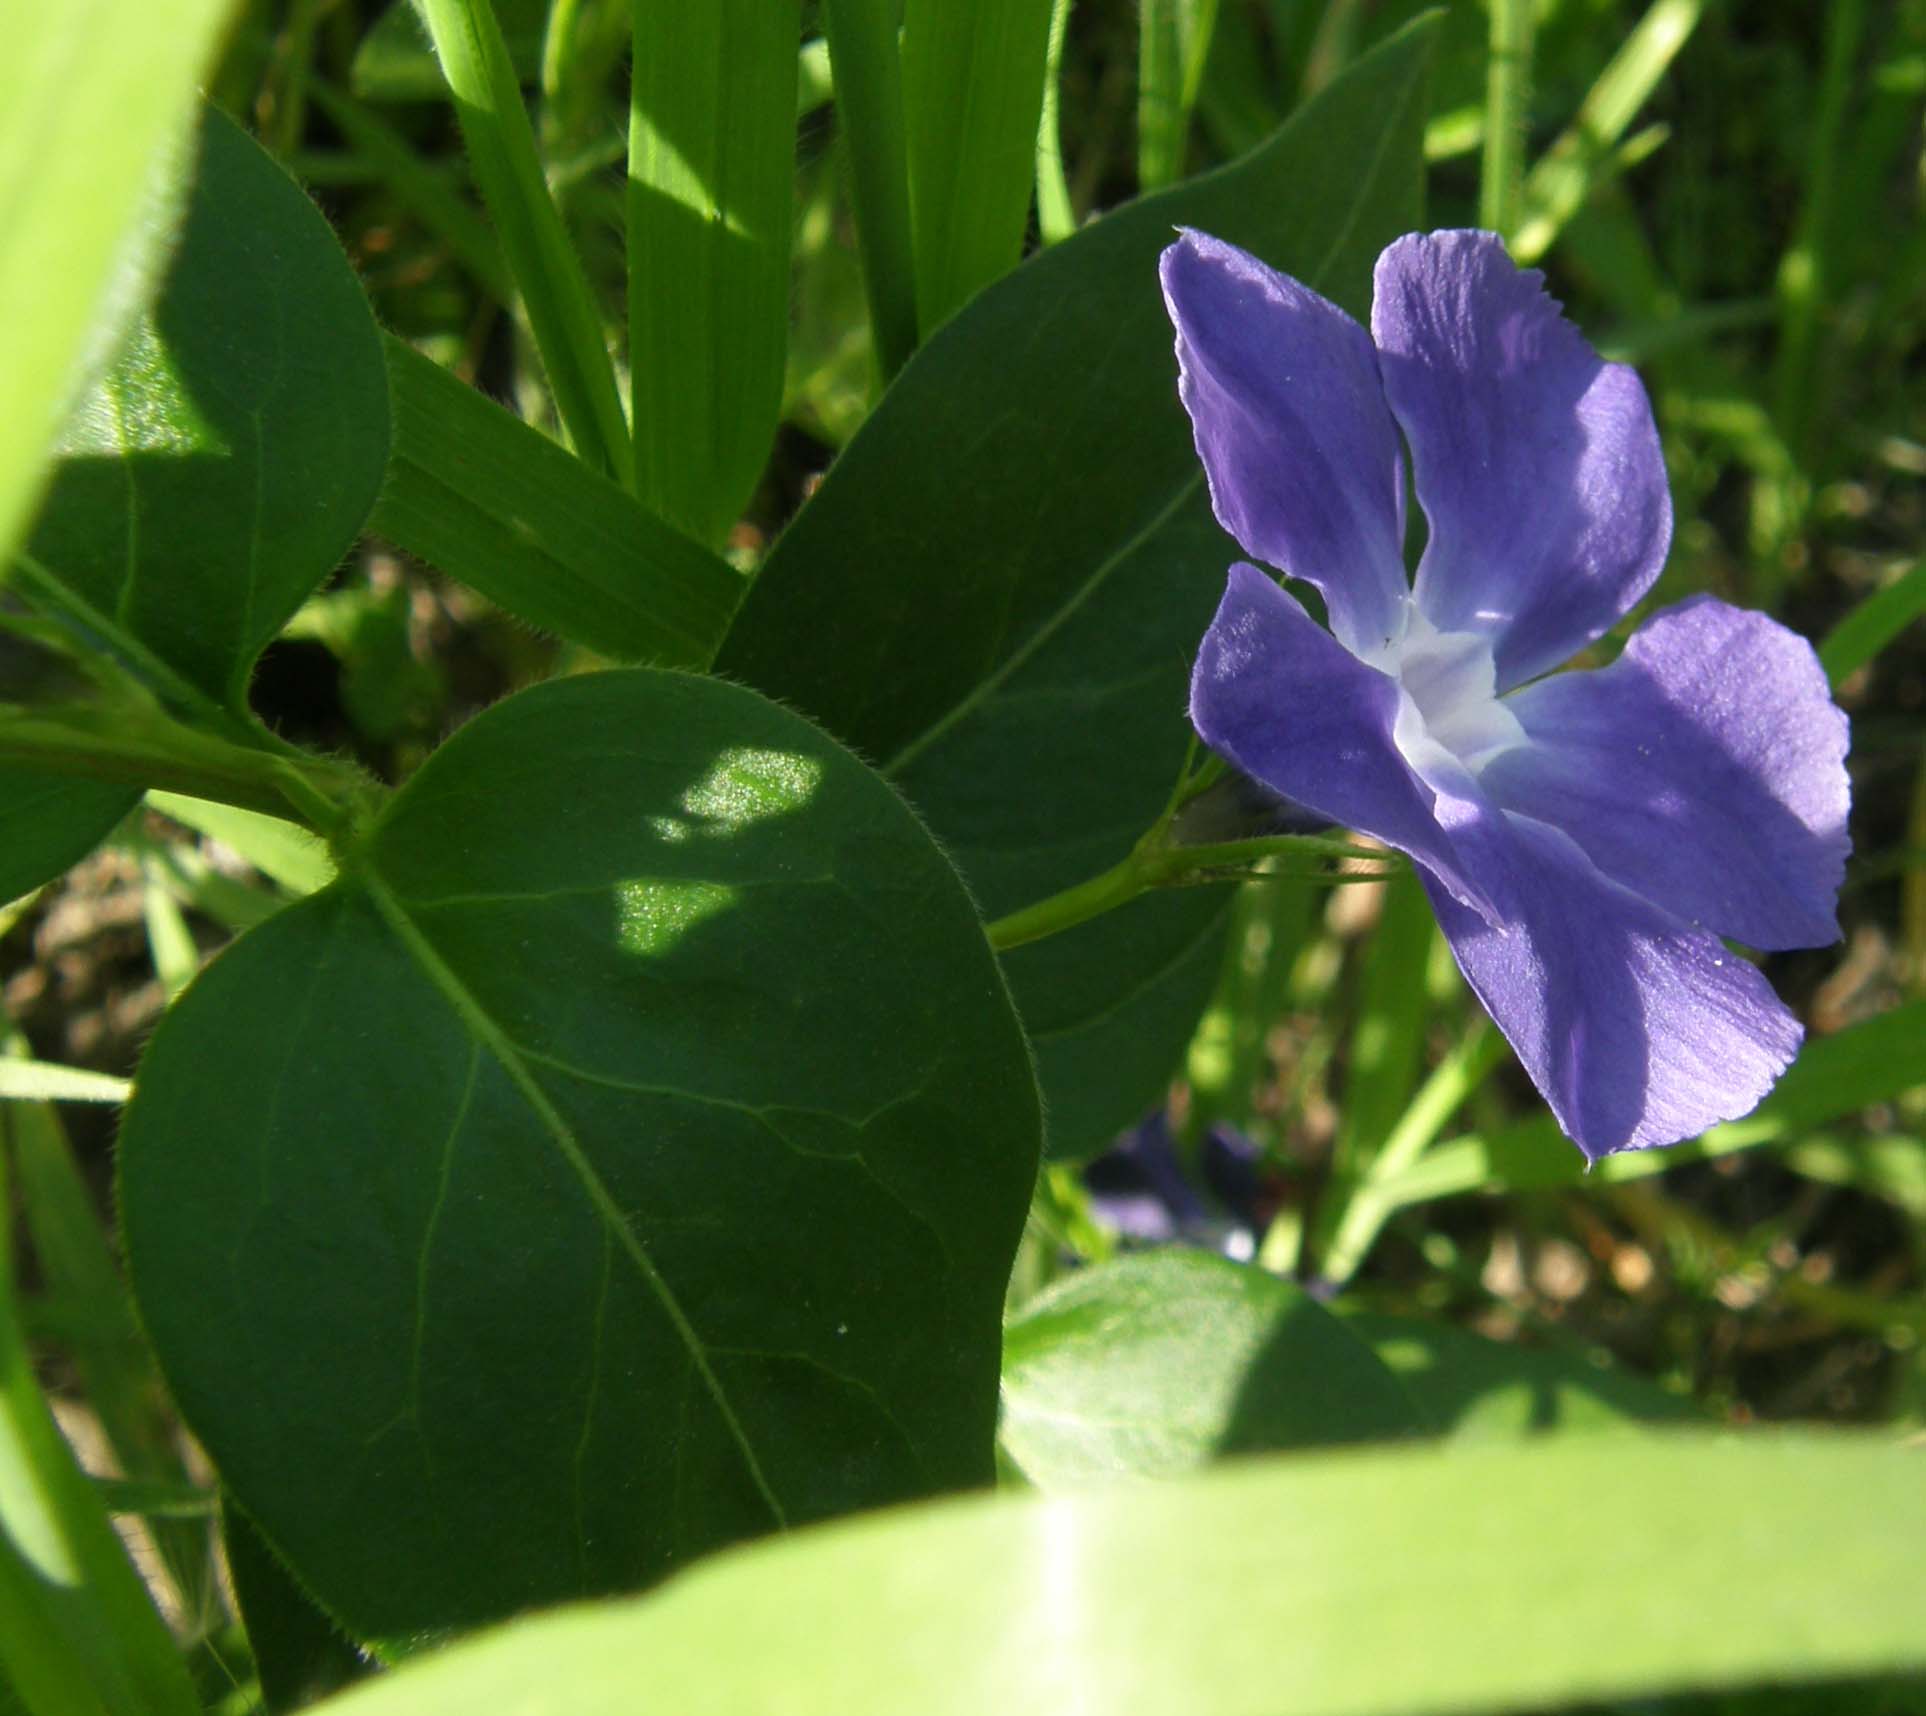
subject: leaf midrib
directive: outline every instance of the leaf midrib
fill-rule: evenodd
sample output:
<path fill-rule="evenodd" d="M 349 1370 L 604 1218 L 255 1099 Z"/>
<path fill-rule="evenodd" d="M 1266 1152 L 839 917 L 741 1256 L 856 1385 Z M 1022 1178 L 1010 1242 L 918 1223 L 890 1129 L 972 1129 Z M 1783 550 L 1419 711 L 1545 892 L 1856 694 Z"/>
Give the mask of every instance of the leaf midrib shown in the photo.
<path fill-rule="evenodd" d="M 608 1234 L 613 1236 L 653 1295 L 689 1355 L 690 1362 L 735 1444 L 755 1488 L 779 1528 L 787 1529 L 788 1517 L 709 1358 L 708 1349 L 573 1132 L 535 1076 L 513 1039 L 494 1021 L 370 863 L 363 863 L 355 877 L 400 945 L 446 1001 L 472 1037 L 494 1057 L 573 1172 Z"/>

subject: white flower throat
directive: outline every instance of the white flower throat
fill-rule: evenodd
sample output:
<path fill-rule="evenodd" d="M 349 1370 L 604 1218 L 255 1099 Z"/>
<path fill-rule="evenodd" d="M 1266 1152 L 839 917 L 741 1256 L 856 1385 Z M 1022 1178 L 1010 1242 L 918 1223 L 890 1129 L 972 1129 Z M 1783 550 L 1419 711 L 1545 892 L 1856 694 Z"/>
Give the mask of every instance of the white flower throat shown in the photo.
<path fill-rule="evenodd" d="M 1524 728 L 1496 693 L 1495 663 L 1489 638 L 1480 632 L 1439 632 L 1409 597 L 1402 608 L 1402 631 L 1366 660 L 1399 683 L 1401 698 L 1393 739 L 1408 762 L 1421 771 L 1449 760 L 1476 776 L 1496 755 L 1526 741 Z"/>

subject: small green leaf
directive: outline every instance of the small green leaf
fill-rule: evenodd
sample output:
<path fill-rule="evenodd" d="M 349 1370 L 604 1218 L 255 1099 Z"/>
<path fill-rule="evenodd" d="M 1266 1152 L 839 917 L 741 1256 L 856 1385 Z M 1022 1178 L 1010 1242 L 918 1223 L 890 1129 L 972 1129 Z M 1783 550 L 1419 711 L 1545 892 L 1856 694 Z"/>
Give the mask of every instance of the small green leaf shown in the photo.
<path fill-rule="evenodd" d="M 144 1319 L 181 1408 L 249 1516 L 331 1613 L 364 1640 L 474 1624 L 537 1603 L 636 1586 L 735 1537 L 990 1479 L 1002 1292 L 1033 1184 L 1039 1122 L 1034 1081 L 1008 998 L 963 887 L 898 797 L 819 730 L 751 692 L 716 681 L 638 669 L 566 678 L 518 695 L 471 722 L 406 784 L 339 882 L 249 933 L 216 959 L 164 1019 L 141 1068 L 118 1153 L 128 1258 Z"/>
<path fill-rule="evenodd" d="M 718 543 L 741 514 L 768 460 L 782 400 L 790 290 L 789 263 L 795 199 L 795 92 L 800 21 L 799 0 L 634 0 L 628 203 L 629 315 L 637 493 L 643 501 L 703 542 Z"/>
<path fill-rule="evenodd" d="M 1169 1248 L 1079 1272 L 1029 1303 L 1005 1330 L 1000 1443 L 1026 1477 L 1044 1489 L 1073 1488 L 1120 1477 L 1168 1477 L 1224 1456 L 1394 1437 L 1421 1425 L 1409 1396 L 1361 1338 L 1296 1285 L 1261 1270 L 1200 1251 Z"/>
<path fill-rule="evenodd" d="M 1273 139 L 1245 160 L 1109 215 L 1046 251 L 982 295 L 915 356 L 772 552 L 723 645 L 720 669 L 814 715 L 893 778 L 925 815 L 992 920 L 1093 876 L 1118 861 L 1162 808 L 1185 758 L 1188 661 L 1215 608 L 1237 548 L 1215 523 L 1183 409 L 1155 268 L 1176 224 L 1197 225 L 1243 245 L 1360 311 L 1379 248 L 1418 221 L 1430 24 L 1419 23 L 1355 64 Z M 1194 888 L 1148 899 L 1008 956 L 1006 967 L 1041 1064 L 1053 1154 L 1091 1153 L 1161 1096 L 1217 974 L 1224 893 Z"/>
<path fill-rule="evenodd" d="M 647 1599 L 530 1619 L 343 1698 L 329 1716 L 465 1716 L 485 1708 L 530 1716 L 630 1716 L 639 1694 L 682 1716 L 778 1711 L 787 1716 L 960 1716 L 1082 1708 L 1110 1716 L 1461 1716 L 1463 1712 L 1551 1711 L 1605 1699 L 1926 1670 L 1926 1493 L 1916 1456 L 1870 1435 L 1578 1437 L 1445 1449 L 1428 1446 L 1268 1458 L 1197 1476 L 1076 1497 L 978 1499 L 859 1521 L 714 1560 Z"/>
<path fill-rule="evenodd" d="M 1527 1431 L 1566 1431 L 1621 1428 L 1635 1423 L 1692 1421 L 1700 1416 L 1691 1401 L 1580 1352 L 1562 1348 L 1531 1348 L 1490 1340 L 1453 1326 L 1378 1314 L 1348 1313 L 1341 1320 L 1398 1377 L 1423 1414 L 1428 1427 L 1466 1437 L 1515 1435 Z"/>
<path fill-rule="evenodd" d="M 378 534 L 475 589 L 511 614 L 617 660 L 701 668 L 711 660 L 745 587 L 741 575 L 550 440 L 392 335 L 384 343 L 393 390 L 395 443 L 388 479 L 370 524 Z"/>
<path fill-rule="evenodd" d="M 31 552 L 54 586 L 37 573 L 27 590 L 111 641 L 125 637 L 214 703 L 239 708 L 255 656 L 350 547 L 374 501 L 388 453 L 387 385 L 370 307 L 326 221 L 282 169 L 232 122 L 210 109 L 203 125 L 200 164 L 175 260 L 152 312 L 138 320 L 117 361 L 69 426 Z"/>
<path fill-rule="evenodd" d="M 971 298 L 1014 266 L 1020 256 L 1032 190 L 1051 13 L 1050 0 L 904 0 L 901 67 L 919 322 L 925 340 Z"/>
<path fill-rule="evenodd" d="M 166 183 L 191 130 L 198 81 L 206 74 L 232 6 L 231 0 L 158 0 L 132 8 L 113 0 L 63 0 L 62 4 L 9 7 L 0 71 L 0 371 L 6 378 L 7 408 L 0 416 L 0 570 L 11 556 L 40 487 L 43 462 L 61 423 L 143 297 L 144 277 L 164 251 L 173 221 Z"/>

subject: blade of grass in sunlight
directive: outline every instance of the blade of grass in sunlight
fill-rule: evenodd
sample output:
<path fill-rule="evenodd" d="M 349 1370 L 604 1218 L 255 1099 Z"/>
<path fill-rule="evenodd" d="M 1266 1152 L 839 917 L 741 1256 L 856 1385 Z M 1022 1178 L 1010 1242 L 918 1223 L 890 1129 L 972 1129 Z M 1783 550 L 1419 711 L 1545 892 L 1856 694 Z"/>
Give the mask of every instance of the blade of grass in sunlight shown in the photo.
<path fill-rule="evenodd" d="M 826 0 L 821 12 L 831 48 L 840 118 L 847 143 L 864 280 L 876 353 L 885 380 L 894 375 L 915 348 L 917 329 L 910 199 L 895 0 Z"/>
<path fill-rule="evenodd" d="M 1703 0 L 1655 0 L 1592 85 L 1573 120 L 1530 171 L 1523 184 L 1515 227 L 1507 228 L 1513 255 L 1523 264 L 1540 258 L 1610 166 L 1623 134 L 1694 31 L 1703 13 Z"/>
<path fill-rule="evenodd" d="M 1842 618 L 1819 646 L 1818 656 L 1834 688 L 1885 649 L 1910 623 L 1926 611 L 1926 560 L 1920 560 L 1882 586 Z"/>
<path fill-rule="evenodd" d="M 627 486 L 633 481 L 633 454 L 600 318 L 584 273 L 550 194 L 519 85 L 490 0 L 420 0 L 452 96 L 475 175 L 520 291 L 562 421 L 583 461 Z"/>
<path fill-rule="evenodd" d="M 905 0 L 902 54 L 919 325 L 925 339 L 978 291 L 1016 264 L 1021 252 L 1033 181 L 1051 17 L 1050 0 Z"/>
<path fill-rule="evenodd" d="M 1075 230 L 1076 218 L 1062 153 L 1060 112 L 1061 100 L 1061 66 L 1072 0 L 1054 0 L 1047 44 L 1044 91 L 1037 142 L 1036 195 L 1039 235 L 1045 246 L 1061 241 Z"/>
<path fill-rule="evenodd" d="M 0 417 L 0 553 L 14 544 L 38 491 L 41 461 L 90 368 L 108 358 L 120 323 L 140 302 L 143 277 L 169 239 L 173 212 L 162 176 L 187 137 L 198 103 L 196 87 L 232 8 L 228 0 L 156 0 L 131 8 L 109 0 L 63 0 L 62 4 L 9 7 L 0 64 L 0 374 L 6 375 L 7 409 Z"/>
<path fill-rule="evenodd" d="M 694 7 L 680 0 L 635 0 L 628 193 L 630 359 L 638 496 L 670 521 L 705 543 L 719 543 L 747 503 L 767 461 L 781 405 L 787 329 L 794 192 L 794 112 L 800 20 L 799 0 L 716 0 Z"/>
<path fill-rule="evenodd" d="M 1218 12 L 1218 0 L 1142 0 L 1139 44 L 1138 131 L 1139 188 L 1146 191 L 1172 183 L 1183 176 L 1190 120 L 1198 96 Z"/>

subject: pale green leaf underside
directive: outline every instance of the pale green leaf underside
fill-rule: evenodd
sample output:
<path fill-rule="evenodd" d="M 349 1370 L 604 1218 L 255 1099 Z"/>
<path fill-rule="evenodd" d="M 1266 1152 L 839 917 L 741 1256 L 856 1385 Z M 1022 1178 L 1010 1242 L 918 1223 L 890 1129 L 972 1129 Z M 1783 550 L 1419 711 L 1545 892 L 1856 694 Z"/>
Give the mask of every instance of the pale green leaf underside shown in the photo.
<path fill-rule="evenodd" d="M 342 1716 L 448 1716 L 488 1707 L 533 1716 L 610 1716 L 635 1709 L 636 1687 L 679 1716 L 765 1711 L 791 1716 L 960 1716 L 1080 1708 L 1117 1716 L 1445 1716 L 1449 1711 L 1539 1711 L 1579 1701 L 1926 1668 L 1926 1494 L 1915 1455 L 1851 1435 L 1725 1438 L 1657 1436 L 1453 1449 L 1426 1447 L 1270 1458 L 1220 1472 L 1077 1498 L 973 1500 L 850 1524 L 712 1561 L 652 1598 L 527 1621 L 328 1706 Z"/>

